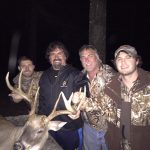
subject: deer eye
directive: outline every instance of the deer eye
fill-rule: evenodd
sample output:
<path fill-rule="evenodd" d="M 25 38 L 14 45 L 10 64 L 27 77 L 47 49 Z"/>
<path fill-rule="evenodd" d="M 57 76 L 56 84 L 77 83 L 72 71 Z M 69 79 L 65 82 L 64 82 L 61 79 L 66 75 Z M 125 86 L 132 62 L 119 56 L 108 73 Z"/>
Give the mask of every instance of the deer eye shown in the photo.
<path fill-rule="evenodd" d="M 44 130 L 43 129 L 39 129 L 37 133 L 42 133 Z"/>

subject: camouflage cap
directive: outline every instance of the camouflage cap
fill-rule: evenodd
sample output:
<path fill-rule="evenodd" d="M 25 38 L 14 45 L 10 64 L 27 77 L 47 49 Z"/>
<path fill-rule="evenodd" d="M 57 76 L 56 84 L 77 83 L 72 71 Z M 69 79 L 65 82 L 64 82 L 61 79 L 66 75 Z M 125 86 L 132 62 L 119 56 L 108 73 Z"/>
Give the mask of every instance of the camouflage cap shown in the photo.
<path fill-rule="evenodd" d="M 133 46 L 127 45 L 123 45 L 119 47 L 115 52 L 114 57 L 116 58 L 121 51 L 123 51 L 127 53 L 133 55 L 131 56 L 136 56 L 137 55 L 137 51 L 136 50 Z"/>

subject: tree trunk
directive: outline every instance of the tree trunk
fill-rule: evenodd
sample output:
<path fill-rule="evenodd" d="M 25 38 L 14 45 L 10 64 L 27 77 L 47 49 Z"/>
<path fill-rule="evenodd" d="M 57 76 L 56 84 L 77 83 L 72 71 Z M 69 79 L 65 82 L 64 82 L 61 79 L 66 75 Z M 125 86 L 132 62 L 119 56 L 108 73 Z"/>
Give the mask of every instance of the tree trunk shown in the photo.
<path fill-rule="evenodd" d="M 106 48 L 106 0 L 90 0 L 90 6 L 89 23 L 89 44 L 91 44 L 95 46 L 98 50 L 100 57 L 101 59 L 102 57 L 103 62 L 105 62 Z"/>

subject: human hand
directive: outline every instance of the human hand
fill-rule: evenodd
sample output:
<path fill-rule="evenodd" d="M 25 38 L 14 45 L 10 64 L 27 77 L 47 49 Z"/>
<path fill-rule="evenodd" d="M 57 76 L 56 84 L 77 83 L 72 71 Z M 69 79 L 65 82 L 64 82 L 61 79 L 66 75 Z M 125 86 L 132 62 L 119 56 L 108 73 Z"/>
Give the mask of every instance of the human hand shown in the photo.
<path fill-rule="evenodd" d="M 8 96 L 12 97 L 12 98 L 15 103 L 19 103 L 23 98 L 23 97 L 13 92 L 8 95 Z"/>
<path fill-rule="evenodd" d="M 80 116 L 80 111 L 79 109 L 75 115 L 68 115 L 70 118 L 74 120 L 79 118 Z"/>
<path fill-rule="evenodd" d="M 85 95 L 84 92 L 75 92 L 73 95 L 72 102 L 75 104 L 77 104 L 84 99 L 85 99 Z"/>

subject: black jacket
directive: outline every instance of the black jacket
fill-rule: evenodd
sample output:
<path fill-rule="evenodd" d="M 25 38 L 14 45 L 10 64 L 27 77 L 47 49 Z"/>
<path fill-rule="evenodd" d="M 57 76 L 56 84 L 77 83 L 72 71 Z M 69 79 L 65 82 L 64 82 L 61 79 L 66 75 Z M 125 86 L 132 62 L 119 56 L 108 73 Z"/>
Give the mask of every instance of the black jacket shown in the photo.
<path fill-rule="evenodd" d="M 67 65 L 60 70 L 56 73 L 57 72 L 53 70 L 52 67 L 45 71 L 42 76 L 39 83 L 40 87 L 39 104 L 39 114 L 49 115 L 51 112 L 57 99 L 59 94 L 61 91 L 64 92 L 65 95 L 68 100 L 71 94 L 71 93 L 79 89 L 79 87 L 80 87 L 84 85 L 84 80 L 83 82 L 81 77 L 80 79 L 80 71 L 79 71 L 71 66 Z M 82 123 L 81 119 L 80 118 L 75 120 L 70 119 L 67 115 L 61 115 L 53 119 L 56 120 L 69 122 L 64 126 L 64 129 L 70 129 L 72 130 L 81 127 Z M 62 110 L 66 109 L 63 101 L 62 96 L 57 106 L 57 110 Z"/>

